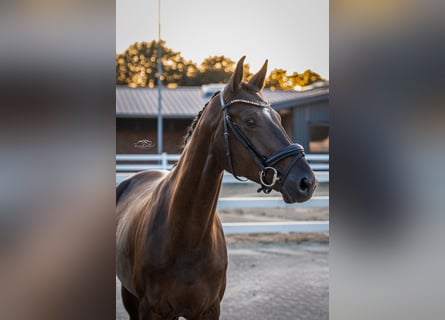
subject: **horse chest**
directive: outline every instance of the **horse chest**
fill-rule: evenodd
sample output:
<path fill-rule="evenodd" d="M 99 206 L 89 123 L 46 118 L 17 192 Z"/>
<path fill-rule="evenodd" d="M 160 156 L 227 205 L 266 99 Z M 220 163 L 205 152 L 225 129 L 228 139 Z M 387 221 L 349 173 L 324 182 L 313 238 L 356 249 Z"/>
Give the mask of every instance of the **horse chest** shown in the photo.
<path fill-rule="evenodd" d="M 186 286 L 192 285 L 197 281 L 207 281 L 216 275 L 220 276 L 223 272 L 225 274 L 227 263 L 227 256 L 225 250 L 218 254 L 213 252 L 206 254 L 207 249 L 202 251 L 194 252 L 185 251 L 176 253 L 175 255 L 170 255 L 170 258 L 164 258 L 161 266 L 156 261 L 152 261 L 147 269 L 147 272 L 152 280 L 161 279 L 172 282 L 179 283 Z"/>
<path fill-rule="evenodd" d="M 212 253 L 208 255 L 199 251 L 191 253 L 187 251 L 181 252 L 164 261 L 163 265 L 157 265 L 154 260 L 146 270 L 147 290 L 152 290 L 158 292 L 163 290 L 163 294 L 171 296 L 192 296 L 195 294 L 215 292 L 219 291 L 222 283 L 225 282 L 227 263 L 227 257 L 225 249 L 220 255 Z"/>
<path fill-rule="evenodd" d="M 219 302 L 225 289 L 226 277 L 226 267 L 225 262 L 219 263 L 212 262 L 199 259 L 193 262 L 188 259 L 179 260 L 160 270 L 151 270 L 151 274 L 147 275 L 149 280 L 146 284 L 146 295 L 151 304 L 159 307 L 159 310 L 168 310 L 169 314 L 184 315 L 203 312 L 216 302 Z"/>

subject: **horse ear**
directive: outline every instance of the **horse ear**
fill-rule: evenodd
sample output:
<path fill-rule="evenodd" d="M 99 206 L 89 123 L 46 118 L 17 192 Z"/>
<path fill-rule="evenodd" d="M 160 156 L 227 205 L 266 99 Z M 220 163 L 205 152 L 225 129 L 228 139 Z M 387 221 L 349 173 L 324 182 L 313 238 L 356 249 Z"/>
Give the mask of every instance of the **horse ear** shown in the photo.
<path fill-rule="evenodd" d="M 244 72 L 243 68 L 243 64 L 246 57 L 244 56 L 240 58 L 240 59 L 237 63 L 235 71 L 230 80 L 228 86 L 231 90 L 232 92 L 236 92 L 238 89 L 240 84 L 243 77 L 243 72 Z"/>
<path fill-rule="evenodd" d="M 261 91 L 263 88 L 266 75 L 267 71 L 268 61 L 266 58 L 265 62 L 259 71 L 250 79 L 248 83 L 256 87 Z"/>

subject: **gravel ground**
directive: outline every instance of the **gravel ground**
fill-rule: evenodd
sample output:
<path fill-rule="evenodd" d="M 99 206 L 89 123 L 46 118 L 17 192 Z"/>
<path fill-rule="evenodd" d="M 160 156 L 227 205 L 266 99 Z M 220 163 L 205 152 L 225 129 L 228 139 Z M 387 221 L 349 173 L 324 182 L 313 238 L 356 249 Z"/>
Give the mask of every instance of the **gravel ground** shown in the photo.
<path fill-rule="evenodd" d="M 328 242 L 324 240 L 298 243 L 294 241 L 262 243 L 246 241 L 228 244 L 229 262 L 226 292 L 221 307 L 221 319 L 228 320 L 246 320 L 269 319 L 273 320 L 290 319 L 327 320 L 329 316 L 329 295 Z M 128 316 L 123 308 L 120 296 L 120 283 L 116 279 L 116 320 L 127 320 Z"/>
<path fill-rule="evenodd" d="M 222 303 L 221 319 L 234 320 L 279 319 L 307 319 L 320 320 L 329 318 L 328 305 L 328 243 L 286 243 L 276 242 L 267 244 L 257 243 L 243 243 L 228 246 L 229 254 L 228 282 L 225 296 Z"/>

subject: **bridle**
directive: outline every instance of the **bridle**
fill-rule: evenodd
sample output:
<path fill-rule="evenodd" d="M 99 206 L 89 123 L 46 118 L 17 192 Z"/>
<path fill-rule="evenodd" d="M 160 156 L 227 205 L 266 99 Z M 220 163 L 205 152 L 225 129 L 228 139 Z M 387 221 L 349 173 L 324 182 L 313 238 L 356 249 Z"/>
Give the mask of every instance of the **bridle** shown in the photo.
<path fill-rule="evenodd" d="M 235 178 L 240 181 L 247 181 L 238 177 L 235 172 L 232 161 L 228 127 L 229 127 L 237 138 L 249 152 L 259 168 L 259 175 L 261 187 L 257 191 L 259 192 L 270 193 L 273 187 L 277 182 L 283 186 L 285 181 L 296 162 L 302 157 L 304 157 L 304 148 L 299 144 L 293 143 L 279 150 L 268 157 L 261 156 L 257 151 L 253 145 L 241 130 L 237 124 L 233 122 L 227 111 L 228 107 L 237 103 L 242 103 L 256 106 L 264 108 L 270 108 L 270 104 L 266 103 L 251 101 L 243 99 L 236 99 L 232 100 L 227 103 L 224 100 L 224 90 L 219 91 L 220 97 L 220 103 L 222 107 L 224 126 L 224 137 L 226 152 L 226 156 L 230 170 Z M 279 176 L 278 171 L 273 167 L 280 161 L 293 155 L 294 157 L 282 174 Z M 268 171 L 273 173 L 272 181 L 268 184 L 265 180 Z"/>

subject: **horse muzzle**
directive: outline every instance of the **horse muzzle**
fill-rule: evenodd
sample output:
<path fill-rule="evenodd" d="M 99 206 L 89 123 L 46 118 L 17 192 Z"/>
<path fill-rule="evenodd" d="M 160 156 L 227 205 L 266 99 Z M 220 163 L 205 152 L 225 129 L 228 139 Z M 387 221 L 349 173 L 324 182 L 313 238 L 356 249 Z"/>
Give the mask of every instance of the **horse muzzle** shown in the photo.
<path fill-rule="evenodd" d="M 310 170 L 303 174 L 296 172 L 293 174 L 291 172 L 281 187 L 280 192 L 282 193 L 283 199 L 286 203 L 305 202 L 311 198 L 315 190 L 318 185 L 318 182 L 314 174 L 310 168 L 307 168 Z M 299 171 L 297 167 L 294 171 Z"/>

